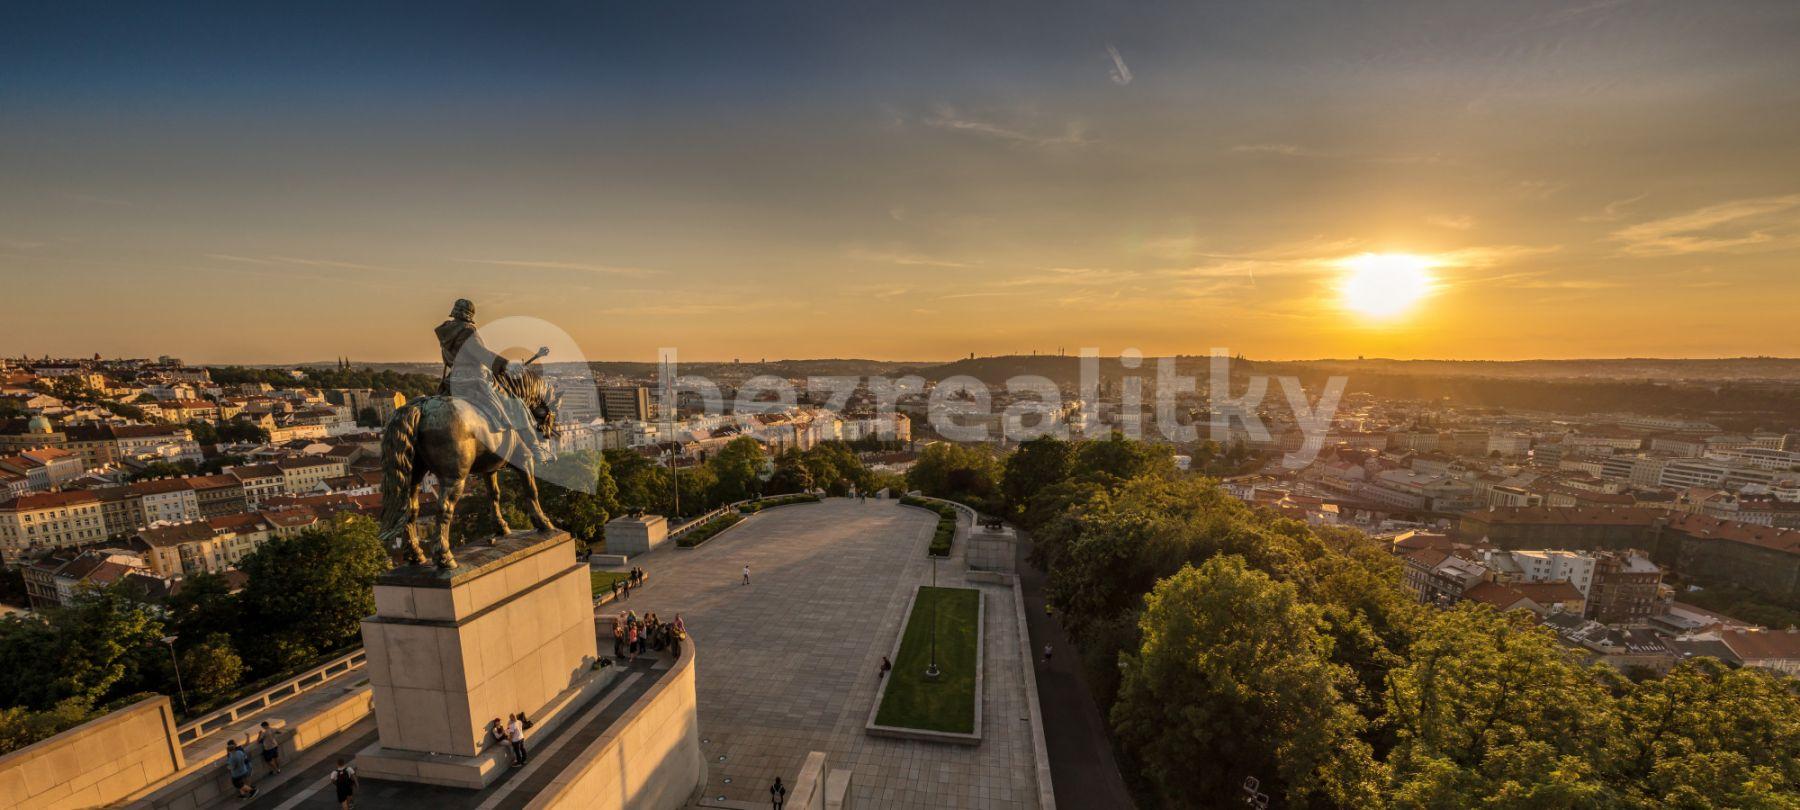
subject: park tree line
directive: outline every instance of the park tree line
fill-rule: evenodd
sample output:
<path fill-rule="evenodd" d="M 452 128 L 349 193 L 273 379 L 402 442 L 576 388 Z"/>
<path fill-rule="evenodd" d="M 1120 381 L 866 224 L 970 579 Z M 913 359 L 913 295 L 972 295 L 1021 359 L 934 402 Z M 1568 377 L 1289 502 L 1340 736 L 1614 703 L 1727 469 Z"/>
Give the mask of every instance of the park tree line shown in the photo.
<path fill-rule="evenodd" d="M 360 642 L 360 620 L 374 612 L 372 585 L 376 576 L 389 567 L 389 555 L 378 538 L 373 520 L 343 513 L 326 526 L 267 542 L 237 563 L 246 580 L 236 593 L 221 574 L 197 574 L 184 579 L 179 590 L 158 606 L 127 584 L 80 592 L 70 605 L 0 619 L 0 692 L 7 704 L 0 712 L 0 753 L 24 746 L 154 692 L 177 697 L 185 686 L 189 714 L 201 714 L 260 684 L 275 682 Z M 179 688 L 174 660 L 179 659 Z"/>
<path fill-rule="evenodd" d="M 585 548 L 601 542 L 607 520 L 635 511 L 689 519 L 730 503 L 761 497 L 821 490 L 832 496 L 904 486 L 898 477 L 872 471 L 850 445 L 839 441 L 822 442 L 804 451 L 789 449 L 772 457 L 762 443 L 748 436 L 733 439 L 701 463 L 673 469 L 635 450 L 579 451 L 561 453 L 539 482 L 540 498 L 549 517 Z M 490 510 L 472 507 L 486 497 L 484 485 L 474 478 L 456 517 L 456 535 L 463 540 L 490 537 L 498 529 Z M 528 526 L 522 506 L 526 493 L 515 475 L 502 473 L 503 507 L 508 524 L 516 528 Z M 590 491 L 560 487 L 556 481 L 594 481 Z"/>
<path fill-rule="evenodd" d="M 1035 562 L 1048 573 L 1048 605 L 1077 642 L 1084 671 L 1109 722 L 1122 769 L 1144 807 L 1222 806 L 1241 802 L 1245 777 L 1255 777 L 1276 805 L 1290 807 L 1521 808 L 1800 807 L 1800 701 L 1793 680 L 1704 658 L 1683 662 L 1666 676 L 1629 678 L 1606 666 L 1585 664 L 1528 614 L 1465 604 L 1448 611 L 1417 605 L 1401 587 L 1398 563 L 1376 544 L 1349 529 L 1317 528 L 1238 502 L 1204 476 L 1177 473 L 1168 448 L 1115 437 L 1073 443 L 1049 437 L 1028 441 L 1004 457 L 980 447 L 931 446 L 908 478 L 927 494 L 955 498 L 1010 518 L 1033 535 Z"/>

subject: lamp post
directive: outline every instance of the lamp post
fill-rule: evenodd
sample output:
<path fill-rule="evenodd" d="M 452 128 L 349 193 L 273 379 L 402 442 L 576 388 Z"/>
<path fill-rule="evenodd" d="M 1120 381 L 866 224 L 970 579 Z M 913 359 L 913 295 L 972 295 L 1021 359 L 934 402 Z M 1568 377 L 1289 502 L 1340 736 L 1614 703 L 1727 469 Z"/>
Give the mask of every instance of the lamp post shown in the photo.
<path fill-rule="evenodd" d="M 925 672 L 926 678 L 936 680 L 941 673 L 936 660 L 936 645 L 938 626 L 938 615 L 939 601 L 938 596 L 935 592 L 938 557 L 932 555 L 932 586 L 933 590 L 932 599 L 933 614 L 932 618 L 931 631 L 930 661 Z"/>
<path fill-rule="evenodd" d="M 182 704 L 183 714 L 187 714 L 189 710 L 182 681 L 178 658 L 175 651 L 174 643 L 179 636 L 171 635 L 162 638 L 161 641 L 168 646 L 170 652 L 178 687 L 178 693 Z"/>

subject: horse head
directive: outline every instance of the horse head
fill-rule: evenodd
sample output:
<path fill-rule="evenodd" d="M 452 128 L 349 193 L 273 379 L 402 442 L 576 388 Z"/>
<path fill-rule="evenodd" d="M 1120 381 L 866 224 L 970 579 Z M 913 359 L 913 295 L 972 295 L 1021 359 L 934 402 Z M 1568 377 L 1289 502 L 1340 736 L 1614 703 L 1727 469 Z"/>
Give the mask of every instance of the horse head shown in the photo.
<path fill-rule="evenodd" d="M 543 377 L 536 367 L 527 366 L 517 378 L 519 390 L 518 395 L 530 414 L 541 439 L 550 440 L 556 435 L 556 416 L 560 408 L 561 396 Z"/>

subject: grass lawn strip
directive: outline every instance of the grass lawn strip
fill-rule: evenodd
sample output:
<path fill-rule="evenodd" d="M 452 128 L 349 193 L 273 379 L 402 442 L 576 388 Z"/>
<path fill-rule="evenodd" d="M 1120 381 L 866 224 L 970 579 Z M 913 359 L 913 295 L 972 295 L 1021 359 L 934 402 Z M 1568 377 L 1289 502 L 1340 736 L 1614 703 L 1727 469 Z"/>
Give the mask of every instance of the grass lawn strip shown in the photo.
<path fill-rule="evenodd" d="M 971 588 L 919 587 L 900 647 L 875 721 L 879 725 L 957 733 L 973 733 L 976 697 L 981 592 Z M 931 628 L 934 604 L 937 608 L 937 659 L 941 674 L 934 682 L 924 674 L 931 657 Z"/>

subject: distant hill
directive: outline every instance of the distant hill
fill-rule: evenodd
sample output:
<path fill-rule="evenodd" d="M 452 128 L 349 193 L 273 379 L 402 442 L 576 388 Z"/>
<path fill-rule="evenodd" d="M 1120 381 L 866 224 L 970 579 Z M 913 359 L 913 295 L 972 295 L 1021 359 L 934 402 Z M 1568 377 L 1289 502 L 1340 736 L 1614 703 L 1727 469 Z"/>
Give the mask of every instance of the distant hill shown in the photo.
<path fill-rule="evenodd" d="M 1233 374 L 1253 373 L 1310 376 L 1335 374 L 1456 378 L 1694 382 L 1715 381 L 1746 382 L 1800 382 L 1800 358 L 1747 357 L 1712 359 L 1676 359 L 1640 358 L 1498 361 L 1355 359 L 1272 361 L 1239 358 L 1233 361 Z M 681 373 L 741 379 L 762 374 L 792 379 L 815 375 L 896 376 L 914 374 L 933 381 L 964 374 L 995 384 L 1017 375 L 1038 375 L 1069 385 L 1078 381 L 1079 357 L 1052 355 L 1005 355 L 948 361 L 883 361 L 849 358 L 760 360 L 751 362 L 681 361 Z M 596 375 L 647 377 L 655 373 L 656 363 L 643 361 L 596 361 L 588 364 Z M 1145 358 L 1136 370 L 1121 369 L 1117 358 L 1102 358 L 1102 376 L 1109 379 L 1124 373 L 1154 376 L 1157 358 Z M 436 363 L 354 363 L 356 368 L 438 374 Z M 1179 373 L 1203 378 L 1210 364 L 1207 356 L 1185 355 L 1176 357 Z M 308 368 L 333 366 L 330 362 L 298 364 Z M 263 368 L 292 368 L 297 366 L 259 366 Z"/>

